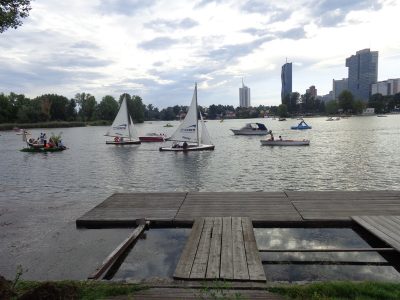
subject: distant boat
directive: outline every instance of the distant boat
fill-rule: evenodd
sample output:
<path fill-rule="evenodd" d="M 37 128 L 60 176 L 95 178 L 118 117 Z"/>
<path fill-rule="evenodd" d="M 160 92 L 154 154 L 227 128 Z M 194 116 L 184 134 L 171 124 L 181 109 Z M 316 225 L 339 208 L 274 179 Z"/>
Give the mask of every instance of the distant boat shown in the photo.
<path fill-rule="evenodd" d="M 143 136 L 139 136 L 139 140 L 142 142 L 164 142 L 164 141 L 166 137 L 165 135 L 160 133 L 161 134 L 155 133 L 149 133 Z"/>
<path fill-rule="evenodd" d="M 235 135 L 265 135 L 269 132 L 265 125 L 261 123 L 247 123 L 245 126 L 240 129 L 230 129 L 234 134 Z"/>
<path fill-rule="evenodd" d="M 377 117 L 387 117 L 387 115 L 377 115 Z"/>
<path fill-rule="evenodd" d="M 187 113 L 184 120 L 180 124 L 176 130 L 168 140 L 175 141 L 175 143 L 170 147 L 160 147 L 159 150 L 162 151 L 185 152 L 189 151 L 214 150 L 215 146 L 212 143 L 205 124 L 202 117 L 201 113 L 198 108 L 197 99 L 197 84 L 195 84 L 194 94 L 193 95 L 191 104 Z M 199 116 L 200 114 L 201 132 L 201 136 L 199 130 Z"/>
<path fill-rule="evenodd" d="M 119 145 L 141 144 L 139 140 L 132 139 L 134 138 L 133 129 L 133 122 L 129 114 L 126 97 L 124 97 L 117 115 L 113 122 L 111 126 L 105 135 L 105 136 L 114 137 L 114 140 L 110 140 L 106 141 L 106 144 Z"/>
<path fill-rule="evenodd" d="M 340 120 L 340 117 L 332 118 L 334 117 L 329 117 L 329 118 L 325 120 L 327 121 L 336 121 Z"/>
<path fill-rule="evenodd" d="M 28 130 L 23 129 L 19 129 L 16 134 L 17 135 L 21 135 L 25 134 L 26 135 L 30 135 L 30 132 L 26 131 Z"/>
<path fill-rule="evenodd" d="M 311 129 L 312 127 L 307 124 L 303 119 L 297 126 L 291 126 L 291 129 L 296 130 L 300 130 Z"/>
<path fill-rule="evenodd" d="M 308 146 L 310 143 L 310 141 L 305 139 L 303 140 L 260 140 L 261 144 L 265 146 Z"/>
<path fill-rule="evenodd" d="M 173 125 L 169 123 L 168 123 L 163 126 L 165 127 L 173 127 Z"/>
<path fill-rule="evenodd" d="M 286 121 L 286 118 L 279 118 L 278 121 Z"/>

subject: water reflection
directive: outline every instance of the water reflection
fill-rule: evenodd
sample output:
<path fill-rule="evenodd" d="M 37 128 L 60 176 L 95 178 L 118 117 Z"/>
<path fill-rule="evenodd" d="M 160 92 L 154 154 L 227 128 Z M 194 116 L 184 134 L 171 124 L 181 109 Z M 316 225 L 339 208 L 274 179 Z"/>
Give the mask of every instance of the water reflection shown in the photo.
<path fill-rule="evenodd" d="M 376 252 L 349 252 L 321 253 L 313 252 L 309 253 L 301 252 L 265 252 L 260 254 L 262 259 L 267 280 L 274 281 L 289 281 L 340 280 L 400 280 L 400 275 L 393 267 L 389 266 L 386 260 Z M 255 228 L 254 230 L 258 247 L 266 249 L 311 249 L 356 248 L 371 248 L 368 244 L 352 230 L 347 228 L 321 228 L 317 229 L 293 228 Z M 342 265 L 335 265 L 335 262 L 340 262 Z"/>
<path fill-rule="evenodd" d="M 117 272 L 114 274 L 113 280 L 131 279 L 132 280 L 146 279 L 158 277 L 159 278 L 172 277 L 179 259 L 181 253 L 191 229 L 189 228 L 177 228 L 169 229 L 165 228 L 163 229 L 151 229 L 146 232 L 145 239 L 140 239 L 127 256 Z"/>

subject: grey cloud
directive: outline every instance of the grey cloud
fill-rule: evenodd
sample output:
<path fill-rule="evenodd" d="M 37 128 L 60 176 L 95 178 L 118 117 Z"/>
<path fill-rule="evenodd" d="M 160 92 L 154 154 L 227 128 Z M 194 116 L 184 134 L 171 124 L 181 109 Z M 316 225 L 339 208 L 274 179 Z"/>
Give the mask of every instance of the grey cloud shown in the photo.
<path fill-rule="evenodd" d="M 281 39 L 283 38 L 296 40 L 304 38 L 306 34 L 303 27 L 297 27 L 299 28 L 294 28 L 286 31 L 272 32 L 271 32 L 266 29 L 252 28 L 248 28 L 244 30 L 243 31 L 243 32 L 248 33 L 252 35 L 259 36 L 268 36 L 270 40 L 277 39 Z"/>
<path fill-rule="evenodd" d="M 202 7 L 208 5 L 210 3 L 221 3 L 225 0 L 202 0 L 198 2 L 195 6 L 196 7 Z"/>
<path fill-rule="evenodd" d="M 267 12 L 276 10 L 277 8 L 265 1 L 254 0 L 250 0 L 241 6 L 241 9 L 247 12 L 254 13 L 265 13 Z"/>
<path fill-rule="evenodd" d="M 159 50 L 171 47 L 173 45 L 178 43 L 178 41 L 177 40 L 166 37 L 159 37 L 148 41 L 140 43 L 138 46 L 143 49 L 148 50 Z"/>
<path fill-rule="evenodd" d="M 184 18 L 186 19 L 176 20 L 170 20 L 158 19 L 144 24 L 145 27 L 150 28 L 157 31 L 164 31 L 180 29 L 188 29 L 197 26 L 198 24 L 196 21 L 190 18 Z"/>
<path fill-rule="evenodd" d="M 273 37 L 263 37 L 252 42 L 235 45 L 227 45 L 218 49 L 214 50 L 209 53 L 209 57 L 214 60 L 228 62 L 247 55 L 251 53 L 260 46 L 264 43 L 273 40 Z"/>
<path fill-rule="evenodd" d="M 80 41 L 76 43 L 74 43 L 71 47 L 71 48 L 86 49 L 98 49 L 99 47 L 93 43 L 86 41 Z"/>
<path fill-rule="evenodd" d="M 316 16 L 317 20 L 316 19 L 317 24 L 323 27 L 334 27 L 343 22 L 345 18 L 349 12 L 367 9 L 371 9 L 378 10 L 382 8 L 382 4 L 377 0 L 341 0 L 333 1 L 327 0 L 323 0 L 312 3 L 310 7 L 312 9 L 312 13 Z"/>
<path fill-rule="evenodd" d="M 305 38 L 305 34 L 306 35 L 303 27 L 299 27 L 299 28 L 290 29 L 290 30 L 277 33 L 277 36 L 280 38 L 284 38 L 296 40 L 300 39 Z"/>
<path fill-rule="evenodd" d="M 138 0 L 101 0 L 100 4 L 99 4 L 98 8 L 102 13 L 107 14 L 114 14 L 127 15 L 127 16 L 136 14 L 138 12 L 146 8 L 153 6 L 157 0 L 148 0 L 144 1 Z"/>

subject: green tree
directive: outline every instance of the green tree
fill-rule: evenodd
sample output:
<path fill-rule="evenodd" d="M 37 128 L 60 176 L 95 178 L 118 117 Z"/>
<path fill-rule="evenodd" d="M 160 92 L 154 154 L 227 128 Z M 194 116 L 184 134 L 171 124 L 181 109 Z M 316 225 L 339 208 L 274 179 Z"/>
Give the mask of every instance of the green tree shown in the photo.
<path fill-rule="evenodd" d="M 343 112 L 351 112 L 353 108 L 354 102 L 354 98 L 351 92 L 347 90 L 345 90 L 341 92 L 338 98 L 338 105 L 340 109 L 343 109 Z"/>
<path fill-rule="evenodd" d="M 77 113 L 76 108 L 76 103 L 75 99 L 70 99 L 70 100 L 67 106 L 66 111 L 66 120 L 68 121 L 72 121 L 76 120 Z"/>
<path fill-rule="evenodd" d="M 115 99 L 115 98 L 109 95 L 107 95 L 102 98 L 102 100 L 97 107 L 97 111 L 96 112 L 97 118 L 98 118 L 102 120 L 113 120 L 116 116 L 118 112 L 119 108 L 118 102 Z"/>
<path fill-rule="evenodd" d="M 278 108 L 277 112 L 279 117 L 283 118 L 288 117 L 288 110 L 286 105 L 284 104 L 282 104 L 278 106 Z"/>
<path fill-rule="evenodd" d="M 338 104 L 336 100 L 330 100 L 332 101 L 328 101 L 325 105 L 325 110 L 327 114 L 336 114 L 338 111 Z"/>
<path fill-rule="evenodd" d="M 130 112 L 133 120 L 137 122 L 138 123 L 143 123 L 144 121 L 144 106 L 142 100 L 140 96 L 134 95 L 132 98 L 130 109 L 131 108 Z"/>
<path fill-rule="evenodd" d="M 80 106 L 79 114 L 83 121 L 88 121 L 93 120 L 94 115 L 96 107 L 96 102 L 95 97 L 88 93 L 77 93 L 75 96 L 76 103 Z"/>
<path fill-rule="evenodd" d="M 2 93 L 0 93 L 0 123 L 5 123 L 14 121 L 13 114 L 13 107 L 7 96 Z"/>
<path fill-rule="evenodd" d="M 371 107 L 375 109 L 375 113 L 382 113 L 386 111 L 386 104 L 385 99 L 383 95 L 378 93 L 371 96 L 368 103 L 368 106 Z"/>
<path fill-rule="evenodd" d="M 26 18 L 28 16 L 31 9 L 30 0 L 2 0 L 0 3 L 0 33 L 2 33 L 9 28 L 16 28 L 22 24 L 22 18 Z"/>
<path fill-rule="evenodd" d="M 353 107 L 353 112 L 356 114 L 360 114 L 362 113 L 364 108 L 365 108 L 364 102 L 360 100 L 356 100 L 355 102 L 354 100 Z"/>

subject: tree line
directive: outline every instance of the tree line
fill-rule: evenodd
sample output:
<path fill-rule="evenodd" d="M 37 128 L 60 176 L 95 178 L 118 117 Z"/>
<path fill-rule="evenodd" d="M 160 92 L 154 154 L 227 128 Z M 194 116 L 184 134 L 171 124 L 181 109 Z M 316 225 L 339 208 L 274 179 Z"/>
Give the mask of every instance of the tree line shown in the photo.
<path fill-rule="evenodd" d="M 354 98 L 353 94 L 348 90 L 342 91 L 337 100 L 323 101 L 319 97 L 314 97 L 308 93 L 301 95 L 296 92 L 286 95 L 282 103 L 278 108 L 278 115 L 284 117 L 291 115 L 316 114 L 336 114 L 340 113 L 349 114 L 361 114 L 366 107 L 374 108 L 376 113 L 386 113 L 397 110 L 398 112 L 400 109 L 400 93 L 393 95 L 384 96 L 380 94 L 371 95 L 367 102 Z"/>
<path fill-rule="evenodd" d="M 94 96 L 88 93 L 77 93 L 74 98 L 69 99 L 61 95 L 53 94 L 45 94 L 29 100 L 24 94 L 11 93 L 7 95 L 0 93 L 0 123 L 31 123 L 61 121 L 75 121 L 88 122 L 102 120 L 110 122 L 115 118 L 123 98 L 127 97 L 128 109 L 134 122 L 140 123 L 146 120 L 175 120 L 185 116 L 188 107 L 177 105 L 160 110 L 152 104 L 144 105 L 141 96 L 125 94 L 120 95 L 117 101 L 112 95 L 106 95 L 98 103 Z M 351 114 L 360 114 L 365 107 L 374 107 L 376 113 L 385 113 L 395 110 L 400 110 L 400 93 L 389 96 L 383 96 L 379 94 L 372 95 L 367 103 L 355 99 L 350 91 L 344 90 L 336 100 L 325 102 L 308 94 L 301 95 L 296 92 L 286 96 L 282 104 L 278 106 L 263 106 L 246 108 L 240 107 L 235 108 L 231 105 L 211 105 L 207 108 L 200 107 L 201 113 L 209 119 L 234 118 L 256 118 L 268 115 L 287 117 L 293 115 L 328 114 L 346 113 Z"/>

